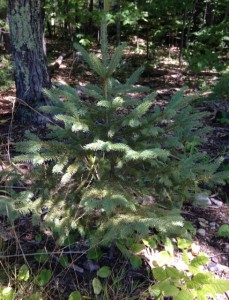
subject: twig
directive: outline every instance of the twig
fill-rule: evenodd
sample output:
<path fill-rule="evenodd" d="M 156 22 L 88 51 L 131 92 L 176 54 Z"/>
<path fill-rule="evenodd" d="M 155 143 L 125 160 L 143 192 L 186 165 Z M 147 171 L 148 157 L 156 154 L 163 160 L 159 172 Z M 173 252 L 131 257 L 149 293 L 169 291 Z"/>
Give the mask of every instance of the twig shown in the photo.
<path fill-rule="evenodd" d="M 88 252 L 86 251 L 56 251 L 55 252 L 51 252 L 31 253 L 18 254 L 10 255 L 0 255 L 0 259 L 9 258 L 19 257 L 24 256 L 29 256 L 42 255 L 46 255 L 63 254 L 85 254 Z"/>
<path fill-rule="evenodd" d="M 14 99 L 13 103 L 11 115 L 11 119 L 9 128 L 8 133 L 8 137 L 7 150 L 8 160 L 11 161 L 10 152 L 10 145 L 12 132 L 13 124 L 13 118 L 14 114 L 15 106 L 16 101 Z"/>
<path fill-rule="evenodd" d="M 21 99 L 20 98 L 16 98 L 17 101 L 22 104 L 28 107 L 33 111 L 37 113 L 39 115 L 45 118 L 51 123 L 55 125 L 57 125 L 57 124 L 53 122 L 50 118 L 44 115 L 35 109 L 27 103 Z"/>

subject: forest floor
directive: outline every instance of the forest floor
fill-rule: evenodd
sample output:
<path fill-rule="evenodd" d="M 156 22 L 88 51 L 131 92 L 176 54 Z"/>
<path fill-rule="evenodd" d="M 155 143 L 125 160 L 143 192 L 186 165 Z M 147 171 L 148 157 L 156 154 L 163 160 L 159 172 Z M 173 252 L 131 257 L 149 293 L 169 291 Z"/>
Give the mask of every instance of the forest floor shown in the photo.
<path fill-rule="evenodd" d="M 155 64 L 147 63 L 145 71 L 138 84 L 148 86 L 157 92 L 156 101 L 162 105 L 166 104 L 177 90 L 184 86 L 188 86 L 187 94 L 199 91 L 205 88 L 201 93 L 201 97 L 195 104 L 199 110 L 211 112 L 211 116 L 205 120 L 206 126 L 210 126 L 212 130 L 208 137 L 208 141 L 204 146 L 204 151 L 214 157 L 222 156 L 229 160 L 228 146 L 229 136 L 229 125 L 221 122 L 217 117 L 218 112 L 229 112 L 229 99 L 215 99 L 210 96 L 208 86 L 214 85 L 220 74 L 216 72 L 203 72 L 195 74 L 187 70 L 185 63 L 180 67 L 177 58 L 177 48 L 171 48 L 167 53 L 163 52 Z M 139 270 L 132 271 L 129 264 L 116 250 L 111 256 L 110 249 L 104 249 L 102 259 L 96 263 L 89 260 L 86 255 L 87 246 L 83 240 L 67 250 L 71 252 L 78 251 L 78 254 L 71 254 L 71 266 L 66 270 L 60 267 L 57 263 L 55 254 L 53 254 L 51 264 L 55 275 L 46 299 L 66 299 L 69 292 L 83 285 L 89 300 L 92 287 L 90 283 L 99 267 L 106 265 L 111 266 L 123 286 L 128 286 L 129 298 L 126 293 L 123 289 L 123 297 L 109 285 L 109 291 L 112 295 L 109 299 L 119 300 L 130 299 L 138 299 L 139 292 L 147 288 L 147 269 L 146 265 Z M 229 239 L 216 237 L 216 233 L 222 224 L 229 224 L 229 184 L 224 187 L 216 187 L 206 201 L 208 202 L 207 207 L 197 207 L 186 205 L 183 209 L 182 216 L 193 224 L 196 229 L 194 240 L 200 247 L 199 251 L 205 252 L 210 258 L 207 269 L 220 277 L 229 279 Z M 41 233 L 38 227 L 32 227 L 30 216 L 22 217 L 13 228 L 7 226 L 4 219 L 0 215 L 0 238 L 7 246 L 8 260 L 11 264 L 23 260 L 23 255 L 35 253 L 38 249 L 45 248 L 50 252 L 58 251 L 58 247 L 49 232 Z M 12 85 L 0 91 L 0 172 L 4 169 L 14 152 L 14 143 L 22 139 L 26 128 L 17 124 L 14 118 L 15 87 Z M 96 78 L 79 58 L 67 57 L 56 71 L 52 74 L 52 82 L 58 82 L 69 84 L 79 89 L 87 83 L 96 83 Z M 137 54 L 134 51 L 130 51 L 125 54 L 122 65 L 122 70 L 118 71 L 117 77 L 122 81 L 137 67 L 146 63 L 145 55 Z M 52 60 L 58 56 L 59 44 L 53 44 L 48 46 L 54 52 Z M 29 262 L 30 266 L 37 265 L 33 255 L 25 257 Z M 229 294 L 219 296 L 219 300 L 229 299 Z M 18 258 L 9 256 L 18 254 Z M 36 238 L 41 234 L 40 241 Z M 0 271 L 0 284 L 2 279 Z M 123 268 L 126 272 L 122 273 Z"/>

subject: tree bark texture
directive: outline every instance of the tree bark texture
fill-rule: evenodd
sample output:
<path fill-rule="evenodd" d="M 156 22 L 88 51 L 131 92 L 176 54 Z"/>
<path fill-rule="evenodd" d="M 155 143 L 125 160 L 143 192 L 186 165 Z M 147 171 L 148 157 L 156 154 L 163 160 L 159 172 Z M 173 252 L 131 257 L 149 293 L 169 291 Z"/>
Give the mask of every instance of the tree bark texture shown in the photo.
<path fill-rule="evenodd" d="M 47 104 L 48 100 L 43 93 L 43 88 L 49 88 L 51 84 L 48 72 L 45 50 L 44 35 L 44 26 L 40 0 L 8 0 L 8 13 L 10 32 L 11 48 L 14 64 L 14 70 L 16 89 L 16 96 L 28 104 L 29 105 L 19 105 L 16 116 L 22 124 L 37 124 L 44 122 L 43 118 L 28 107 L 29 106 L 36 110 L 39 106 Z"/>

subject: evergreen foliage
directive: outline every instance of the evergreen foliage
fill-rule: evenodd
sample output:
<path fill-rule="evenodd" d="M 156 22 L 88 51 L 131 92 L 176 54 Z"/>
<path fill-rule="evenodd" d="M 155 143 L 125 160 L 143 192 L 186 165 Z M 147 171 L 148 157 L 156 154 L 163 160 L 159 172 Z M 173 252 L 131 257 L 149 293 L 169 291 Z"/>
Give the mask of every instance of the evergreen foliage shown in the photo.
<path fill-rule="evenodd" d="M 229 99 L 229 73 L 224 73 L 223 75 L 218 81 L 216 85 L 213 90 L 214 93 L 213 94 L 214 97 Z"/>
<path fill-rule="evenodd" d="M 40 108 L 45 113 L 53 114 L 56 124 L 48 124 L 49 133 L 45 139 L 31 133 L 26 134 L 26 140 L 17 144 L 17 151 L 23 153 L 14 160 L 31 162 L 35 167 L 32 177 L 34 181 L 35 201 L 33 201 L 34 217 L 40 213 L 40 209 L 45 207 L 49 210 L 44 220 L 64 239 L 71 229 L 78 229 L 81 234 L 85 234 L 85 229 L 96 225 L 97 232 L 93 238 L 94 243 L 102 237 L 105 243 L 137 234 L 145 237 L 153 228 L 160 232 L 174 234 L 183 230 L 183 222 L 176 208 L 180 208 L 183 202 L 194 199 L 194 193 L 198 193 L 200 188 L 213 181 L 223 183 L 226 172 L 216 173 L 221 161 L 212 163 L 196 146 L 202 143 L 206 129 L 202 127 L 201 119 L 207 115 L 194 110 L 190 104 L 197 96 L 184 96 L 185 89 L 181 89 L 164 109 L 155 102 L 155 93 L 150 93 L 148 88 L 137 86 L 136 83 L 144 68 L 139 68 L 123 84 L 112 76 L 119 65 L 125 45 L 118 46 L 110 60 L 105 27 L 102 37 L 102 60 L 93 54 L 88 54 L 81 46 L 76 45 L 77 50 L 81 52 L 84 59 L 99 78 L 99 85 L 87 85 L 84 89 L 85 94 L 90 97 L 91 101 L 81 100 L 75 88 L 64 85 L 44 91 L 54 105 Z M 139 92 L 148 94 L 140 101 L 135 95 Z M 194 145 L 197 151 L 190 151 L 190 145 Z M 29 210 L 31 206 L 25 203 Z"/>

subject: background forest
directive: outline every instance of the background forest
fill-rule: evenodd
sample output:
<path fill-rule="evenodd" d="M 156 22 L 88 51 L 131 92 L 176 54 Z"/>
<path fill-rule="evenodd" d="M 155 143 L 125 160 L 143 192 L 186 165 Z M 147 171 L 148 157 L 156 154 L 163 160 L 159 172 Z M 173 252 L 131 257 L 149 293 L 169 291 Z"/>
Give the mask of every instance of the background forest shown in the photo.
<path fill-rule="evenodd" d="M 108 0 L 68 0 L 60 1 L 0 0 L 0 134 L 0 300 L 19 299 L 112 299 L 116 300 L 139 299 L 183 300 L 190 299 L 229 299 L 229 206 L 229 81 L 228 64 L 229 22 L 228 17 L 229 1 L 223 0 L 150 0 L 146 1 Z"/>

